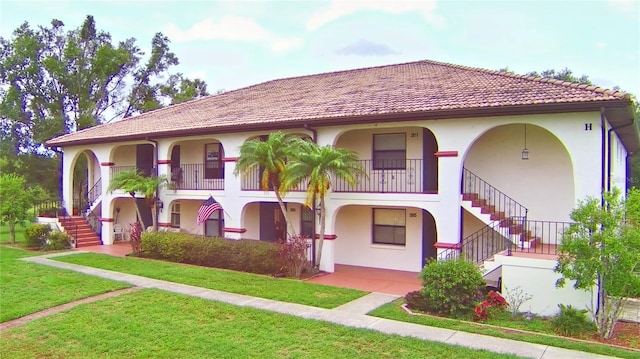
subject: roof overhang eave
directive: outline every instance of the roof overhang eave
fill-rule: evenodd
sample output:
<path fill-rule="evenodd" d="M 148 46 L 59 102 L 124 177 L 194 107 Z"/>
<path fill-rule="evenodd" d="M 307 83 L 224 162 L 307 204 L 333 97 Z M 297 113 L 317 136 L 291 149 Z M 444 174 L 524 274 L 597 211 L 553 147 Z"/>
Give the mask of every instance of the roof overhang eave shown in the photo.
<path fill-rule="evenodd" d="M 624 121 L 618 120 L 620 109 L 631 108 L 630 100 L 616 100 L 570 103 L 547 103 L 493 107 L 489 106 L 483 107 L 448 109 L 428 111 L 398 112 L 393 112 L 381 114 L 371 114 L 330 117 L 305 118 L 259 123 L 249 123 L 226 125 L 204 128 L 194 128 L 166 131 L 159 131 L 152 133 L 145 133 L 73 140 L 73 139 L 58 141 L 54 138 L 45 143 L 51 147 L 61 147 L 81 145 L 168 138 L 178 136 L 182 137 L 237 132 L 293 129 L 308 126 L 320 127 L 340 125 L 421 120 L 441 120 L 457 118 L 466 118 L 500 116 L 581 112 L 599 112 L 603 108 L 609 110 L 618 109 L 614 117 L 612 114 L 612 121 Z M 638 140 L 636 131 L 635 143 L 631 144 L 628 148 L 640 147 L 640 140 Z M 633 136 L 626 135 L 630 141 Z"/>

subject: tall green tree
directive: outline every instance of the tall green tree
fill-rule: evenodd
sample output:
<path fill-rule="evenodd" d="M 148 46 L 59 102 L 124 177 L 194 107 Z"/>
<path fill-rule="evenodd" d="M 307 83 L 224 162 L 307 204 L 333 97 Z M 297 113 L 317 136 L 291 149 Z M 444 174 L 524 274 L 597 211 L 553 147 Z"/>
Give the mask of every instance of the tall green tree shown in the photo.
<path fill-rule="evenodd" d="M 284 132 L 272 132 L 266 139 L 256 138 L 244 142 L 240 149 L 240 154 L 234 170 L 235 175 L 245 175 L 254 170 L 260 170 L 260 186 L 262 190 L 267 191 L 272 190 L 276 197 L 284 218 L 289 236 L 296 237 L 296 232 L 289 219 L 285 205 L 282 197 L 281 184 L 282 176 L 289 157 L 297 151 L 296 147 L 299 143 L 296 137 L 287 136 Z"/>
<path fill-rule="evenodd" d="M 612 192 L 603 193 L 604 206 L 599 198 L 590 198 L 579 203 L 578 207 L 571 213 L 571 218 L 574 222 L 564 234 L 562 243 L 559 247 L 559 259 L 555 270 L 563 276 L 555 283 L 561 287 L 565 285 L 567 279 L 575 281 L 574 288 L 596 292 L 596 301 L 588 308 L 595 319 L 599 334 L 604 338 L 610 338 L 615 324 L 621 313 L 628 297 L 640 295 L 640 221 L 640 190 L 634 189 L 628 195 L 626 200 L 622 200 L 620 191 L 616 189 Z"/>
<path fill-rule="evenodd" d="M 33 221 L 36 217 L 30 211 L 34 203 L 34 191 L 26 187 L 24 178 L 14 174 L 2 174 L 0 177 L 0 223 L 7 224 L 9 228 L 10 240 L 15 244 L 16 236 L 16 225 L 23 225 L 27 222 Z"/>
<path fill-rule="evenodd" d="M 207 95 L 206 83 L 198 79 L 188 79 L 179 73 L 169 74 L 170 68 L 179 63 L 177 56 L 170 51 L 168 38 L 161 33 L 155 33 L 146 55 L 136 43 L 136 39 L 130 38 L 118 42 L 114 41 L 109 33 L 98 28 L 93 17 L 89 15 L 79 27 L 67 29 L 63 22 L 55 19 L 47 26 L 32 27 L 27 21 L 13 31 L 10 37 L 0 37 L 0 139 L 3 169 L 24 175 L 30 185 L 32 180 L 28 168 L 48 169 L 44 177 L 50 181 L 46 187 L 55 192 L 59 161 L 57 154 L 47 150 L 43 143 L 50 138 L 113 120 Z M 33 163 L 37 166 L 26 166 Z"/>
<path fill-rule="evenodd" d="M 281 177 L 282 184 L 281 188 L 284 193 L 301 185 L 307 187 L 305 205 L 314 209 L 314 201 L 318 200 L 320 213 L 319 218 L 320 226 L 318 248 L 316 255 L 316 266 L 319 267 L 322 256 L 323 244 L 325 239 L 326 217 L 325 197 L 331 190 L 332 180 L 342 179 L 353 185 L 357 183 L 360 176 L 366 176 L 356 152 L 342 148 L 334 148 L 330 146 L 319 146 L 313 142 L 300 139 L 296 139 L 297 144 L 293 146 L 296 150 L 290 154 L 289 161 Z"/>
<path fill-rule="evenodd" d="M 111 191 L 119 189 L 130 194 L 134 200 L 136 212 L 144 230 L 146 227 L 143 221 L 138 203 L 135 199 L 137 194 L 142 195 L 151 209 L 152 217 L 152 225 L 153 231 L 157 231 L 158 227 L 157 222 L 157 190 L 168 183 L 167 177 L 163 175 L 159 176 L 144 176 L 134 168 L 126 171 L 120 172 L 114 175 L 107 189 Z"/>

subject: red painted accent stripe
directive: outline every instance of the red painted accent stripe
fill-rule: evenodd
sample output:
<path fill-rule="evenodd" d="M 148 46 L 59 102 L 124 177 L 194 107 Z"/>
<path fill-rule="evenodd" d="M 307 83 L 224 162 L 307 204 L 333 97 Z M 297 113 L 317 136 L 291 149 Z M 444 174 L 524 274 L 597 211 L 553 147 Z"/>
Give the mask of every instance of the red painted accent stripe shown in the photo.
<path fill-rule="evenodd" d="M 107 218 L 101 217 L 100 220 L 102 222 L 114 222 L 114 218 Z"/>
<path fill-rule="evenodd" d="M 101 162 L 100 165 L 103 166 L 115 166 L 115 163 L 113 162 Z"/>
<path fill-rule="evenodd" d="M 171 223 L 162 222 L 158 222 L 158 226 L 161 227 L 171 227 Z"/>
<path fill-rule="evenodd" d="M 158 164 L 170 164 L 173 162 L 170 160 L 158 160 Z"/>
<path fill-rule="evenodd" d="M 324 239 L 327 240 L 333 240 L 337 239 L 337 235 L 333 234 L 325 234 Z M 319 234 L 315 234 L 315 239 L 320 239 L 320 235 Z"/>
<path fill-rule="evenodd" d="M 443 249 L 459 249 L 462 247 L 462 243 L 450 243 L 438 242 L 434 244 L 435 249 L 436 248 Z"/>
<path fill-rule="evenodd" d="M 434 156 L 439 157 L 458 157 L 458 151 L 439 151 L 434 153 Z"/>
<path fill-rule="evenodd" d="M 238 157 L 226 157 L 221 160 L 224 162 L 234 162 L 238 160 Z"/>
<path fill-rule="evenodd" d="M 224 232 L 237 233 L 245 233 L 247 230 L 244 228 L 234 228 L 224 227 L 223 230 Z"/>

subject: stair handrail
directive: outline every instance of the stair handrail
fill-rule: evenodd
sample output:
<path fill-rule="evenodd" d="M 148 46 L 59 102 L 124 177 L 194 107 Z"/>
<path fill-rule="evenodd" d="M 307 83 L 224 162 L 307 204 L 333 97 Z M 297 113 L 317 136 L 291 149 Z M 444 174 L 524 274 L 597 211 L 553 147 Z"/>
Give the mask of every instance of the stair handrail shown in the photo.
<path fill-rule="evenodd" d="M 479 265 L 489 258 L 500 252 L 507 251 L 507 255 L 511 255 L 511 241 L 500 233 L 499 229 L 504 222 L 509 220 L 495 221 L 485 226 L 473 233 L 465 237 L 461 243 L 454 248 L 447 249 L 439 254 L 439 259 L 453 259 L 462 258 L 475 264 Z"/>
<path fill-rule="evenodd" d="M 523 205 L 512 198 L 469 170 L 463 166 L 462 193 L 475 194 L 479 195 L 479 200 L 485 200 L 489 206 L 494 206 L 496 212 L 504 212 L 504 219 L 512 217 L 524 217 L 526 219 L 528 213 L 528 209 Z"/>
<path fill-rule="evenodd" d="M 59 219 L 64 230 L 67 235 L 71 237 L 72 241 L 72 247 L 75 248 L 77 247 L 77 241 L 78 225 L 74 223 L 72 218 L 68 211 L 61 202 L 60 204 Z M 74 225 L 66 225 L 63 223 L 72 224 Z"/>
<path fill-rule="evenodd" d="M 83 216 L 92 229 L 100 239 L 101 238 L 102 231 L 102 224 L 100 220 L 101 219 L 97 217 L 93 211 L 87 211 L 87 212 L 83 214 Z"/>
<path fill-rule="evenodd" d="M 86 206 L 85 211 L 91 208 L 95 201 L 99 198 L 102 193 L 102 178 L 99 178 L 88 191 L 87 194 L 87 202 Z"/>

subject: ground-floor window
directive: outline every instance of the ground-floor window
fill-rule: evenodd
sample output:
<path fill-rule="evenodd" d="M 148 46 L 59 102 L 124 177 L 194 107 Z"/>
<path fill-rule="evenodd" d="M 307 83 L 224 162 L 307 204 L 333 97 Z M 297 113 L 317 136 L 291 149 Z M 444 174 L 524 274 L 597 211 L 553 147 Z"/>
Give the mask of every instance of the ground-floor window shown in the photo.
<path fill-rule="evenodd" d="M 223 237 L 224 218 L 222 210 L 215 210 L 209 217 L 205 222 L 205 236 L 212 237 Z"/>
<path fill-rule="evenodd" d="M 406 244 L 406 214 L 404 209 L 399 209 L 373 208 L 373 244 L 381 244 L 404 245 Z"/>
<path fill-rule="evenodd" d="M 171 227 L 176 228 L 180 228 L 180 202 L 174 202 L 171 206 Z"/>

